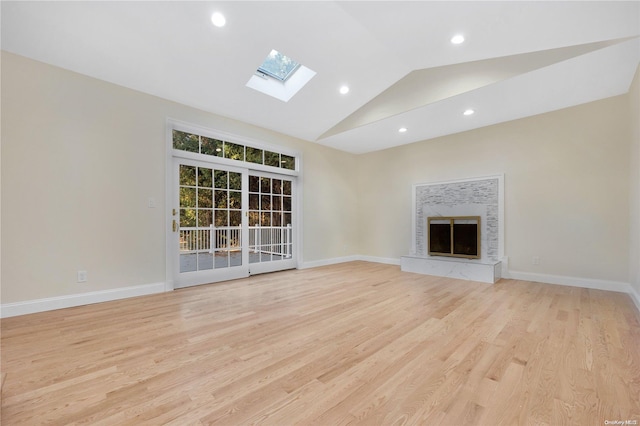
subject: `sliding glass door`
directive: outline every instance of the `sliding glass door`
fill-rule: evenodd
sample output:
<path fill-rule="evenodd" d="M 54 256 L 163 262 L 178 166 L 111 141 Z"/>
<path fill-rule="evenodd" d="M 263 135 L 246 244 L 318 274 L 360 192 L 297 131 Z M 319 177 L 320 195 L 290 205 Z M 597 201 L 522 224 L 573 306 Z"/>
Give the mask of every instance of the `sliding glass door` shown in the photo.
<path fill-rule="evenodd" d="M 173 157 L 173 190 L 172 227 L 174 284 L 176 288 L 246 277 L 253 274 L 296 268 L 295 249 L 295 177 L 271 173 L 250 171 L 243 168 L 195 160 Z"/>

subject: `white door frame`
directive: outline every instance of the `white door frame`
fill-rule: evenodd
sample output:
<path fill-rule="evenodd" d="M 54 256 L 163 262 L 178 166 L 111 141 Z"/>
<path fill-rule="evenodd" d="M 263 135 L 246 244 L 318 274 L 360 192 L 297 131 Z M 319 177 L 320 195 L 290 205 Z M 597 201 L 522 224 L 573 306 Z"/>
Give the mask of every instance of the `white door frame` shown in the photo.
<path fill-rule="evenodd" d="M 214 163 L 188 159 L 173 156 L 173 185 L 171 195 L 173 202 L 171 212 L 172 216 L 171 245 L 172 249 L 171 256 L 173 263 L 173 280 L 175 288 L 181 288 L 196 285 L 230 280 L 247 277 L 249 273 L 249 263 L 247 247 L 249 242 L 248 235 L 248 223 L 246 215 L 248 199 L 248 194 L 246 190 L 248 183 L 248 169 L 219 165 Z M 215 268 L 215 259 L 212 269 L 189 272 L 180 272 L 179 226 L 174 231 L 174 219 L 179 225 L 179 172 L 179 168 L 182 164 L 191 166 L 223 170 L 242 174 L 242 207 L 241 246 L 242 259 L 241 265 L 222 268 Z"/>
<path fill-rule="evenodd" d="M 174 238 L 172 228 L 174 202 L 173 195 L 173 171 L 174 157 L 189 159 L 210 163 L 214 168 L 216 164 L 222 166 L 245 169 L 258 172 L 269 172 L 295 178 L 294 214 L 296 226 L 294 232 L 294 254 L 295 264 L 290 267 L 300 268 L 303 264 L 303 217 L 302 213 L 303 199 L 303 158 L 300 152 L 276 145 L 270 145 L 260 141 L 226 132 L 200 126 L 167 117 L 165 132 L 165 143 L 166 153 L 165 160 L 165 234 L 165 291 L 171 291 L 175 289 L 174 276 L 175 262 L 172 255 L 174 248 Z M 279 170 L 272 167 L 215 157 L 173 149 L 172 133 L 174 129 L 188 132 L 263 149 L 279 152 L 297 158 L 296 170 Z M 253 273 L 269 272 L 266 270 L 262 272 L 263 267 L 254 267 Z"/>

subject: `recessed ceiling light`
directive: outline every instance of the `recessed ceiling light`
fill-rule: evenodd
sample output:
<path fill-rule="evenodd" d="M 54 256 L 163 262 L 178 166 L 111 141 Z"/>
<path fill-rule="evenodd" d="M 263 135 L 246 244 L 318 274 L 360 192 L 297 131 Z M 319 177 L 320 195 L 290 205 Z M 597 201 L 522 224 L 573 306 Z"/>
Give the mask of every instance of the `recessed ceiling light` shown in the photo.
<path fill-rule="evenodd" d="M 350 89 L 347 85 L 342 85 L 339 90 L 340 94 L 344 94 L 343 95 L 348 93 Z"/>
<path fill-rule="evenodd" d="M 220 28 L 225 26 L 226 22 L 226 18 L 223 14 L 219 12 L 212 13 L 211 20 L 213 24 L 213 25 Z"/>
<path fill-rule="evenodd" d="M 398 132 L 401 133 L 403 133 L 407 132 L 408 129 L 406 127 L 403 127 L 399 128 Z"/>
<path fill-rule="evenodd" d="M 472 115 L 476 112 L 472 109 L 468 109 L 463 112 L 463 114 L 466 116 Z"/>
<path fill-rule="evenodd" d="M 452 44 L 459 44 L 463 43 L 465 39 L 463 35 L 459 34 L 454 36 L 450 40 Z"/>

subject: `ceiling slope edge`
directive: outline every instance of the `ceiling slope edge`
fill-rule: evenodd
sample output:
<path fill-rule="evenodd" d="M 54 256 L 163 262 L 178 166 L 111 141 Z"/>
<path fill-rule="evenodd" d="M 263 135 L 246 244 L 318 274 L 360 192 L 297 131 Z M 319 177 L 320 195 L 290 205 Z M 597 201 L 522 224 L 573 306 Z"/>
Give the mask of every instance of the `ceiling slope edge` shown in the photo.
<path fill-rule="evenodd" d="M 317 141 L 422 107 L 514 77 L 627 41 L 633 37 L 623 38 L 546 50 L 509 56 L 482 60 L 439 67 L 416 70 L 411 72 L 333 127 L 318 137 Z"/>

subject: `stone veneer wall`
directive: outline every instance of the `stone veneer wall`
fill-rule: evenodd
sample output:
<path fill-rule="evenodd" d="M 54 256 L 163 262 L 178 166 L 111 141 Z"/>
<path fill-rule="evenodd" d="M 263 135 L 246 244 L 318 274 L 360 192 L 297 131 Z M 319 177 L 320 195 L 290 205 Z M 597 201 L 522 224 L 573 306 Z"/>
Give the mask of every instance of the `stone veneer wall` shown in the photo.
<path fill-rule="evenodd" d="M 427 217 L 440 216 L 481 216 L 481 261 L 498 261 L 500 256 L 499 250 L 500 226 L 500 184 L 498 177 L 476 179 L 456 182 L 415 185 L 415 251 L 417 256 L 428 257 L 427 240 Z"/>

